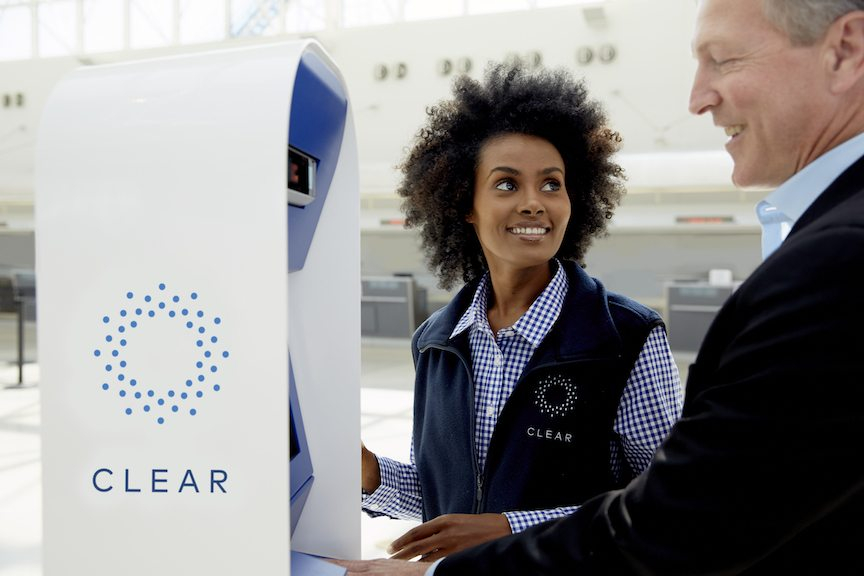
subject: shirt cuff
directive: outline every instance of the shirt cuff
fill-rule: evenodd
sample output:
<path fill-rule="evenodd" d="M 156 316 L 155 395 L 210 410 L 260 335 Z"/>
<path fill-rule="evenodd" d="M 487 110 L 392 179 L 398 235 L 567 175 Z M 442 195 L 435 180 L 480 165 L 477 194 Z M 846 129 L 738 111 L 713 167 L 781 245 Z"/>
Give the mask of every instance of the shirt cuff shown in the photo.
<path fill-rule="evenodd" d="M 510 525 L 511 531 L 514 535 L 530 527 L 543 522 L 563 517 L 572 514 L 579 506 L 571 506 L 545 510 L 519 511 L 503 512 Z"/>
<path fill-rule="evenodd" d="M 442 562 L 443 558 L 438 560 L 431 564 L 425 573 L 424 576 L 434 576 L 434 573 L 437 566 Z"/>
<path fill-rule="evenodd" d="M 373 516 L 390 515 L 390 510 L 394 505 L 398 503 L 399 491 L 398 487 L 399 483 L 399 478 L 398 471 L 393 461 L 387 458 L 378 458 L 380 477 L 381 481 L 378 488 L 371 493 L 364 494 L 362 497 L 362 508 Z"/>

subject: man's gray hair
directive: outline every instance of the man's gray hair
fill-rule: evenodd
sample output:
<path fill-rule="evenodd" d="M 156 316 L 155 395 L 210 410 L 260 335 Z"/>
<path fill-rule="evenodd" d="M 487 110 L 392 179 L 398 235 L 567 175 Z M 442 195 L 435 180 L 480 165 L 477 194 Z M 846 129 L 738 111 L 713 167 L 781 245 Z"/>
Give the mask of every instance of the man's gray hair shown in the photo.
<path fill-rule="evenodd" d="M 864 0 L 762 0 L 764 13 L 768 19 L 786 33 L 794 45 L 811 45 L 821 39 L 829 26 L 838 18 L 849 12 L 860 10 L 864 10 Z"/>

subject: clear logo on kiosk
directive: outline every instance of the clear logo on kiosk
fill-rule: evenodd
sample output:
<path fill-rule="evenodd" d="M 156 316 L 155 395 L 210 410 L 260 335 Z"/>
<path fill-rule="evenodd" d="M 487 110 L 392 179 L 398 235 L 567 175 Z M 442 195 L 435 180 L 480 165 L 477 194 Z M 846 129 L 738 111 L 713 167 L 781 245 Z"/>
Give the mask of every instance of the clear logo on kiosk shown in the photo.
<path fill-rule="evenodd" d="M 221 376 L 224 363 L 230 358 L 230 352 L 220 338 L 223 318 L 204 307 L 197 292 L 172 291 L 165 283 L 160 283 L 152 290 L 129 290 L 101 316 L 102 338 L 91 353 L 100 366 L 103 377 L 99 383 L 103 392 L 116 399 L 120 409 L 129 417 L 145 417 L 161 426 L 175 417 L 196 417 L 202 403 L 222 390 Z"/>

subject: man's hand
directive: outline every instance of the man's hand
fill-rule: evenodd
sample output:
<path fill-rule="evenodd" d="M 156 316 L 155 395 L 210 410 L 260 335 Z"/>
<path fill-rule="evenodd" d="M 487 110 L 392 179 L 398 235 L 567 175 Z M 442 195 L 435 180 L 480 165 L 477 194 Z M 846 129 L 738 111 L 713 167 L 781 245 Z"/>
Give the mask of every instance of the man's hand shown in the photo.
<path fill-rule="evenodd" d="M 328 561 L 348 569 L 348 575 L 360 574 L 364 574 L 386 576 L 423 576 L 428 568 L 428 565 L 415 562 L 410 562 L 394 560 L 367 560 L 363 561 L 337 560 L 330 559 Z"/>
<path fill-rule="evenodd" d="M 448 514 L 437 517 L 410 530 L 391 544 L 387 552 L 394 555 L 390 558 L 407 560 L 419 556 L 422 562 L 431 562 L 460 550 L 511 534 L 509 522 L 503 514 L 486 513 L 488 514 Z"/>

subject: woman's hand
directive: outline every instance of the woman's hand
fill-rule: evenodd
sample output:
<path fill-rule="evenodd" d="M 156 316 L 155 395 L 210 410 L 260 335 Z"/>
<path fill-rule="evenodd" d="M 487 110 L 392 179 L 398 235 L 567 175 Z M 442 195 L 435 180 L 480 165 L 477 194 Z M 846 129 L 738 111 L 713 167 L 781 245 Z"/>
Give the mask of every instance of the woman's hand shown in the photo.
<path fill-rule="evenodd" d="M 451 514 L 443 515 L 415 527 L 390 544 L 387 552 L 392 554 L 391 558 L 407 560 L 419 556 L 421 561 L 431 562 L 460 550 L 511 534 L 509 522 L 503 514 L 489 513 L 485 514 Z"/>

